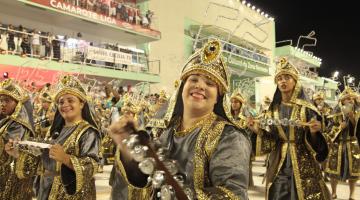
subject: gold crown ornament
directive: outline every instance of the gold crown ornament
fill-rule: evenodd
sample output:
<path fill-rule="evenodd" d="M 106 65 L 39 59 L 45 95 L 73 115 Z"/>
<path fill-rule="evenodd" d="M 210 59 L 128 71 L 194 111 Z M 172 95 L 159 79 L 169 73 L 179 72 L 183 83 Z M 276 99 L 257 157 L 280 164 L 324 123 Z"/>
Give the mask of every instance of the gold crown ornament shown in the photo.
<path fill-rule="evenodd" d="M 6 95 L 11 97 L 14 99 L 19 102 L 24 102 L 29 99 L 29 97 L 25 91 L 12 79 L 6 79 L 0 82 L 0 94 Z"/>
<path fill-rule="evenodd" d="M 87 101 L 87 97 L 86 92 L 81 83 L 78 79 L 70 75 L 66 75 L 61 78 L 60 79 L 57 86 L 57 92 L 54 99 L 56 103 L 58 101 L 59 97 L 65 94 L 71 94 L 76 96 L 82 100 L 83 101 Z"/>
<path fill-rule="evenodd" d="M 351 87 L 347 86 L 345 86 L 345 88 L 339 95 L 339 100 L 342 101 L 344 99 L 349 97 L 356 98 L 358 97 L 358 95 Z"/>
<path fill-rule="evenodd" d="M 235 99 L 239 101 L 243 104 L 245 103 L 245 100 L 242 95 L 240 91 L 236 90 L 232 93 L 232 94 L 230 98 L 230 100 Z"/>
<path fill-rule="evenodd" d="M 224 94 L 228 91 L 229 87 L 229 75 L 228 68 L 224 61 L 222 57 L 222 48 L 221 43 L 217 40 L 211 40 L 204 45 L 204 47 L 194 53 L 189 59 L 184 66 L 180 79 L 183 81 L 191 75 L 196 74 L 202 74 L 206 76 L 217 83 L 218 87 L 219 85 L 220 94 Z"/>
<path fill-rule="evenodd" d="M 277 65 L 276 71 L 275 73 L 275 77 L 274 79 L 276 83 L 276 80 L 279 75 L 286 74 L 291 75 L 294 79 L 294 80 L 298 81 L 299 77 L 299 72 L 294 65 L 289 62 L 285 57 L 284 57 L 280 59 Z"/>
<path fill-rule="evenodd" d="M 325 99 L 325 93 L 323 91 L 319 91 L 315 93 L 314 93 L 312 97 L 312 98 L 314 101 L 319 99 L 323 99 L 321 100 Z"/>

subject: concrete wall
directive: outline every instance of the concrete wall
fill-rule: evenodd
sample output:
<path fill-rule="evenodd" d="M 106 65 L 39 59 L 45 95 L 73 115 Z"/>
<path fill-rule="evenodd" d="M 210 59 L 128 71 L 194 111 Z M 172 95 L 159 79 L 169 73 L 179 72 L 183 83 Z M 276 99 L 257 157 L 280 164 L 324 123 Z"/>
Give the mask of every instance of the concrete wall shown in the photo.
<path fill-rule="evenodd" d="M 275 27 L 274 22 L 266 19 L 258 13 L 237 1 L 219 0 L 215 1 L 203 0 L 151 0 L 149 3 L 149 9 L 155 12 L 159 30 L 162 35 L 162 39 L 158 41 L 150 43 L 149 47 L 151 59 L 161 59 L 161 83 L 154 86 L 154 90 L 164 89 L 169 92 L 173 91 L 173 86 L 174 80 L 178 79 L 182 68 L 183 64 L 189 55 L 189 46 L 191 39 L 184 34 L 184 29 L 188 24 L 184 22 L 191 20 L 195 23 L 206 25 L 214 25 L 233 31 L 235 36 L 242 38 L 268 49 L 272 59 L 275 46 Z M 264 20 L 269 22 L 261 26 L 268 35 L 267 36 L 256 28 L 251 24 L 245 21 L 242 24 L 236 31 L 235 28 L 245 17 L 254 22 L 258 22 Z M 210 4 L 212 2 L 230 7 L 239 9 L 239 14 L 232 9 L 220 7 L 216 5 Z M 231 18 L 236 18 L 236 20 L 226 20 L 222 18 L 217 18 L 221 15 Z M 245 32 L 249 32 L 259 39 L 264 40 L 262 43 L 258 41 Z M 211 5 L 208 10 L 207 17 L 204 16 L 209 5 Z"/>

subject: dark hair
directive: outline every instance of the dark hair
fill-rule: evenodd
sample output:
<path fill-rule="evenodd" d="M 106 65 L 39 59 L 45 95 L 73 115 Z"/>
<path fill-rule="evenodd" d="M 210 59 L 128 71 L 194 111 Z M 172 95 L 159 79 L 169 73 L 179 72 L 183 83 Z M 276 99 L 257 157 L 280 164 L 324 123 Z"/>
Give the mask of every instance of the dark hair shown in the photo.
<path fill-rule="evenodd" d="M 269 107 L 270 112 L 271 111 L 274 111 L 275 107 L 281 104 L 281 101 L 282 99 L 280 90 L 277 87 L 276 90 L 274 94 L 273 99 Z"/>
<path fill-rule="evenodd" d="M 186 80 L 180 85 L 180 87 L 178 93 L 174 110 L 172 118 L 174 118 L 174 116 L 182 117 L 184 108 L 183 106 L 183 102 L 182 95 L 183 90 Z M 214 106 L 213 112 L 217 115 L 222 117 L 226 120 L 230 122 L 232 121 L 229 119 L 228 118 L 223 107 L 223 99 L 224 95 L 220 95 L 219 92 L 217 98 L 217 102 Z"/>
<path fill-rule="evenodd" d="M 60 110 L 57 110 L 54 118 L 53 123 L 50 129 L 50 136 L 54 139 L 55 139 L 61 131 L 65 124 L 65 120 L 64 119 L 61 115 L 59 111 Z M 97 127 L 97 125 L 92 116 L 89 105 L 87 102 L 84 102 L 84 106 L 81 112 L 82 118 L 90 124 L 95 127 Z M 57 132 L 58 134 L 53 134 Z"/>

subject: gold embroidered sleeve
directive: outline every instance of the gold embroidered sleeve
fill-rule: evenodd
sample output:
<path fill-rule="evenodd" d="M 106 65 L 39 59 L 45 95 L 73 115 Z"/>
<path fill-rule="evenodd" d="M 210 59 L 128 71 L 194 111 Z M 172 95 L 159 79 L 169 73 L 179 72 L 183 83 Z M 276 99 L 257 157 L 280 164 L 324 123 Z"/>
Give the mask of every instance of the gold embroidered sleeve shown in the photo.
<path fill-rule="evenodd" d="M 124 179 L 128 185 L 135 189 L 141 189 L 148 188 L 150 185 L 150 183 L 148 183 L 144 186 L 146 187 L 141 187 L 135 186 L 130 180 L 129 182 L 129 178 L 128 176 L 133 174 L 127 174 L 125 168 L 125 167 L 122 162 L 120 156 L 121 152 L 120 154 L 120 151 L 118 147 L 116 150 L 115 158 L 116 164 L 118 168 L 121 175 Z"/>
<path fill-rule="evenodd" d="M 17 159 L 15 171 L 18 178 L 22 179 L 31 177 L 36 175 L 38 167 L 41 161 L 41 158 L 20 150 L 18 159 Z"/>
<path fill-rule="evenodd" d="M 275 145 L 276 141 L 273 133 L 264 131 L 265 130 L 261 130 L 259 134 L 257 135 L 256 140 L 256 156 L 260 156 L 269 153 L 275 149 Z"/>
<path fill-rule="evenodd" d="M 61 167 L 61 176 L 62 182 L 67 193 L 68 194 L 73 195 L 79 192 L 80 192 L 84 185 L 84 183 L 90 182 L 96 172 L 98 165 L 96 161 L 90 157 L 88 157 L 80 158 L 72 155 L 70 158 L 72 164 L 74 168 L 74 170 L 71 169 L 67 167 L 64 163 Z"/>
<path fill-rule="evenodd" d="M 206 188 L 204 190 L 204 194 L 206 194 L 206 195 L 199 197 L 198 195 L 198 199 L 203 200 L 240 200 L 240 198 L 231 191 L 226 188 L 221 186 L 216 186 L 218 187 Z"/>
<path fill-rule="evenodd" d="M 328 130 L 325 134 L 328 139 L 332 142 L 334 142 L 337 137 L 342 130 L 340 121 L 340 117 L 333 117 L 331 122 L 330 122 L 329 126 L 327 130 Z"/>
<path fill-rule="evenodd" d="M 7 165 L 5 164 L 10 162 L 10 157 L 5 151 L 4 146 L 5 148 L 5 143 L 2 137 L 0 137 L 0 166 Z"/>

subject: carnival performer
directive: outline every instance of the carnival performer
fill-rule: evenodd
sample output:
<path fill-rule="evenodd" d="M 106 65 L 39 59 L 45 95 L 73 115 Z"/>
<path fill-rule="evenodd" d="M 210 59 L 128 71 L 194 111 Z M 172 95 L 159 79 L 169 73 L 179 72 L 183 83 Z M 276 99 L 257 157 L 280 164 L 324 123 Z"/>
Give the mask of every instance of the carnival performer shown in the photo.
<path fill-rule="evenodd" d="M 325 172 L 330 175 L 333 200 L 337 198 L 337 187 L 338 181 L 348 181 L 350 190 L 349 199 L 351 200 L 355 199 L 355 185 L 360 176 L 360 129 L 359 124 L 360 112 L 356 111 L 358 106 L 356 103 L 357 94 L 350 87 L 346 87 L 343 92 L 339 96 L 339 104 L 335 109 L 333 114 L 329 116 L 330 119 L 328 137 L 330 137 L 331 141 L 329 157 L 326 164 Z"/>
<path fill-rule="evenodd" d="M 176 160 L 179 170 L 186 174 L 183 184 L 188 197 L 195 199 L 248 199 L 247 193 L 251 147 L 250 142 L 244 130 L 237 128 L 230 120 L 230 110 L 224 100 L 229 86 L 229 75 L 228 70 L 221 56 L 221 45 L 219 41 L 209 41 L 204 47 L 193 54 L 183 68 L 180 85 L 170 100 L 168 105 L 166 114 L 157 122 L 164 125 L 164 131 L 159 138 L 162 145 L 166 150 L 170 159 Z M 155 191 L 153 187 L 147 185 L 148 176 L 141 171 L 138 164 L 131 155 L 129 151 L 121 141 L 131 134 L 123 128 L 132 123 L 128 118 L 121 118 L 118 123 L 113 124 L 110 128 L 112 136 L 119 149 L 116 158 L 122 175 L 125 179 L 122 199 L 151 199 L 150 194 Z"/>
<path fill-rule="evenodd" d="M 79 200 L 88 199 L 86 200 L 96 199 L 95 182 L 94 175 L 98 167 L 100 138 L 98 130 L 88 104 L 86 93 L 79 80 L 70 76 L 64 76 L 59 81 L 57 88 L 57 92 L 54 99 L 58 108 L 55 114 L 54 120 L 49 132 L 51 142 L 55 145 L 51 145 L 48 151 L 45 151 L 38 156 L 28 151 L 12 149 L 15 142 L 10 142 L 6 144 L 6 152 L 16 158 L 19 163 L 16 167 L 17 176 L 21 179 L 25 179 L 36 175 L 39 168 L 41 177 L 39 193 L 36 199 L 43 200 L 56 200 L 60 199 L 65 200 Z"/>
<path fill-rule="evenodd" d="M 250 118 L 248 126 L 257 134 L 256 149 L 257 155 L 268 154 L 270 152 L 266 176 L 266 198 L 270 200 L 282 200 L 311 199 L 324 200 L 330 199 L 330 194 L 323 179 L 319 163 L 325 160 L 328 154 L 327 144 L 325 138 L 322 134 L 321 119 L 320 115 L 315 107 L 308 101 L 300 84 L 299 73 L 295 67 L 286 58 L 282 58 L 279 63 L 275 75 L 275 83 L 278 85 L 268 112 L 264 118 L 273 119 L 274 123 L 265 124 L 260 127 L 260 123 Z"/>
<path fill-rule="evenodd" d="M 246 117 L 243 115 L 242 110 L 244 104 L 245 106 L 245 100 L 240 92 L 235 90 L 231 96 L 230 100 L 231 104 L 231 115 L 233 119 L 239 127 L 244 128 L 246 128 Z"/>
<path fill-rule="evenodd" d="M 109 183 L 112 188 L 111 193 L 111 199 L 114 200 L 119 200 L 124 199 L 122 198 L 126 196 L 127 188 L 128 187 L 124 187 L 126 184 L 125 180 L 120 172 L 120 167 L 117 162 L 115 162 L 111 172 L 110 177 Z M 137 123 L 135 125 L 138 129 L 138 127 L 143 126 L 139 120 L 138 115 L 139 108 L 132 102 L 132 98 L 128 95 L 124 95 L 124 101 L 123 106 L 121 110 L 121 116 L 132 120 Z M 113 141 L 112 140 L 109 135 L 108 141 L 109 140 Z"/>
<path fill-rule="evenodd" d="M 36 137 L 42 139 L 44 139 L 53 121 L 55 114 L 56 109 L 53 103 L 53 101 L 51 95 L 46 91 L 40 93 L 39 97 L 41 106 L 40 107 L 35 113 L 35 124 L 35 129 Z"/>
<path fill-rule="evenodd" d="M 24 90 L 11 79 L 6 79 L 0 83 L 0 150 L 0 199 L 25 200 L 32 200 L 32 190 L 33 178 L 19 179 L 16 175 L 13 165 L 18 166 L 20 164 L 5 152 L 4 145 L 10 140 L 23 140 L 34 135 L 33 130 L 32 106 L 27 95 Z M 21 187 L 21 192 L 18 191 Z"/>
<path fill-rule="evenodd" d="M 324 91 L 319 91 L 315 93 L 314 93 L 312 97 L 312 100 L 314 105 L 318 110 L 320 114 L 321 114 L 323 119 L 322 123 L 323 128 L 327 127 L 328 125 L 328 116 L 332 113 L 332 109 L 330 105 L 328 105 L 325 101 L 325 95 Z"/>

